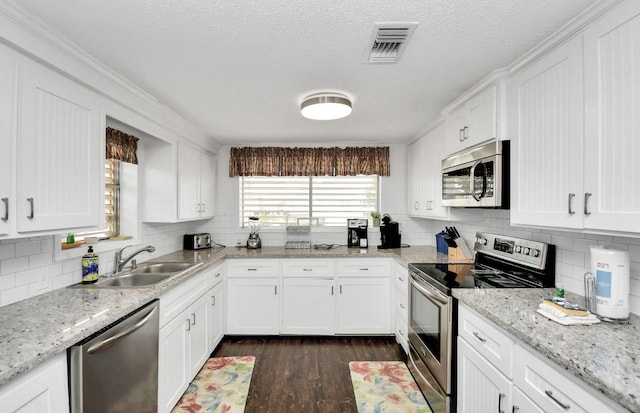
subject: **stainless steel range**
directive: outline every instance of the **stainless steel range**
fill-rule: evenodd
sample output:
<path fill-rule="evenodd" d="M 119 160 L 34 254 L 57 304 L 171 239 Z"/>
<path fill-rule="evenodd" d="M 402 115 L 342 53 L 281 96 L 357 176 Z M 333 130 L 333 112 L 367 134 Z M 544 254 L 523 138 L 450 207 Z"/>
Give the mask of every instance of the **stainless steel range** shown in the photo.
<path fill-rule="evenodd" d="M 473 264 L 427 264 L 417 263 L 409 264 L 410 284 L 409 309 L 409 335 L 410 351 L 408 365 L 434 413 L 452 413 L 456 411 L 455 401 L 456 369 L 457 303 L 452 296 L 452 288 L 534 288 L 553 287 L 555 280 L 555 245 L 500 235 L 477 232 L 474 247 L 477 255 Z"/>

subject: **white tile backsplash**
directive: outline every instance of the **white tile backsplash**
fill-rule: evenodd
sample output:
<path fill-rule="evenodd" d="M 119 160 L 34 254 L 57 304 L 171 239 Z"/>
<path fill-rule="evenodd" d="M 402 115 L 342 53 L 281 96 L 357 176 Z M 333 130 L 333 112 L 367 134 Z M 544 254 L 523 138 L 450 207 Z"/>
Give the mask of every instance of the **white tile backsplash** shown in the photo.
<path fill-rule="evenodd" d="M 584 289 L 583 274 L 589 270 L 590 262 L 589 249 L 590 245 L 608 245 L 629 251 L 631 260 L 631 311 L 640 315 L 640 238 L 632 238 L 536 228 L 510 227 L 509 211 L 495 210 L 460 210 L 455 213 L 456 220 L 444 221 L 412 218 L 406 215 L 391 212 L 392 218 L 400 224 L 403 245 L 435 245 L 435 235 L 445 227 L 455 225 L 470 247 L 478 230 L 530 239 L 555 244 L 557 248 L 556 280 L 564 285 L 565 289 L 582 295 Z M 24 240 L 0 240 L 0 307 L 57 288 L 61 288 L 81 281 L 81 268 L 80 257 L 60 262 L 53 262 L 53 237 L 37 237 Z M 135 247 L 151 244 L 156 247 L 155 253 L 140 255 L 140 262 L 181 249 L 184 234 L 195 232 L 212 232 L 214 242 L 227 246 L 244 245 L 248 236 L 248 229 L 239 228 L 237 215 L 218 215 L 214 220 L 171 224 L 142 224 L 142 242 Z M 342 228 L 334 230 L 311 231 L 311 243 L 346 244 L 346 230 Z M 286 240 L 284 229 L 263 229 L 260 234 L 264 246 L 282 246 Z M 100 254 L 100 273 L 104 274 L 113 271 L 113 252 Z M 369 246 L 374 247 L 380 244 L 379 228 L 369 227 Z"/>

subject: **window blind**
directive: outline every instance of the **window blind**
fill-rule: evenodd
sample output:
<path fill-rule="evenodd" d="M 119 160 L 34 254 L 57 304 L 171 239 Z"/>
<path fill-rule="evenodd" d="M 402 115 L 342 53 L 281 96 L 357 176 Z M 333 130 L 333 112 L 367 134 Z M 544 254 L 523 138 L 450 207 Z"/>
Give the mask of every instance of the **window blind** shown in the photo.
<path fill-rule="evenodd" d="M 359 176 L 344 176 L 282 177 L 246 176 L 241 178 L 242 209 L 241 213 L 243 226 L 247 225 L 249 216 L 259 216 L 262 227 L 276 227 L 285 226 L 288 218 L 311 218 L 314 223 L 323 226 L 345 226 L 347 218 L 371 218 L 370 213 L 378 210 L 378 175 L 361 175 Z"/>

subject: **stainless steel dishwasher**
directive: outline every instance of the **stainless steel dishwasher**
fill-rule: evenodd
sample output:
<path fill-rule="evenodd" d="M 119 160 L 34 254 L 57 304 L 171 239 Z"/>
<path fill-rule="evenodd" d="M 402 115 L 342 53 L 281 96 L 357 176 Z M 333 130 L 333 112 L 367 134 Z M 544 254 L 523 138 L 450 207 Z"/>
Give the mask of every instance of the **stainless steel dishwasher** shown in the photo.
<path fill-rule="evenodd" d="M 159 305 L 156 300 L 108 326 L 69 349 L 70 389 L 70 399 L 71 413 L 122 413 L 127 412 L 148 413 L 157 412 Z"/>

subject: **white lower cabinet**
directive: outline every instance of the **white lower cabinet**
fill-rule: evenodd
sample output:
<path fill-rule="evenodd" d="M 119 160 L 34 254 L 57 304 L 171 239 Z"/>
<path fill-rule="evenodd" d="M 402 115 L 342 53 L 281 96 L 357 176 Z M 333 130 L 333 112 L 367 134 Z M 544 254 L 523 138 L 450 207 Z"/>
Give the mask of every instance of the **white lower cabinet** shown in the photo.
<path fill-rule="evenodd" d="M 340 334 L 394 334 L 391 326 L 390 293 L 390 280 L 388 275 L 384 277 L 338 277 L 337 311 L 337 325 L 336 332 Z"/>
<path fill-rule="evenodd" d="M 67 357 L 66 352 L 62 352 L 46 361 L 32 370 L 17 377 L 11 381 L 0 386 L 0 411 L 10 413 L 69 413 L 69 396 L 67 382 Z"/>
<path fill-rule="evenodd" d="M 158 412 L 169 412 L 182 395 L 191 381 L 202 367 L 222 335 L 222 313 L 215 298 L 221 291 L 221 282 L 211 288 L 212 278 L 209 270 L 197 276 L 160 297 L 160 321 L 158 377 Z"/>
<path fill-rule="evenodd" d="M 468 413 L 507 412 L 511 405 L 511 398 L 512 384 L 510 380 L 476 351 L 462 338 L 458 336 L 458 351 L 457 355 L 458 371 L 458 388 L 457 401 L 458 411 Z"/>
<path fill-rule="evenodd" d="M 409 351 L 408 342 L 408 294 L 409 290 L 408 277 L 408 269 L 399 264 L 396 263 L 394 267 L 393 281 L 394 287 L 393 291 L 395 306 L 394 304 L 395 320 L 395 332 L 396 340 L 403 348 L 407 355 Z"/>
<path fill-rule="evenodd" d="M 282 320 L 280 332 L 284 334 L 327 335 L 332 335 L 335 330 L 335 282 L 333 278 L 324 279 L 312 278 L 284 278 L 283 283 L 282 310 Z"/>
<path fill-rule="evenodd" d="M 468 413 L 502 412 L 525 413 L 623 413 L 624 409 L 566 374 L 558 367 L 544 360 L 523 343 L 518 342 L 508 334 L 489 321 L 464 305 L 460 303 L 459 314 L 459 329 L 457 363 L 457 406 L 459 412 Z"/>
<path fill-rule="evenodd" d="M 254 277 L 250 278 L 227 278 L 227 333 L 232 334 L 271 335 L 279 334 L 280 320 L 280 279 L 272 277 Z"/>

